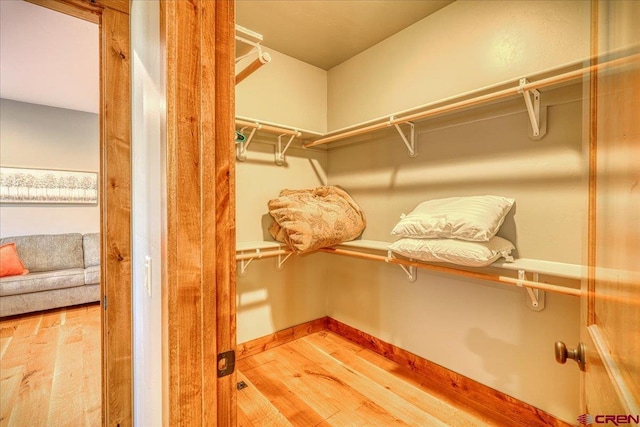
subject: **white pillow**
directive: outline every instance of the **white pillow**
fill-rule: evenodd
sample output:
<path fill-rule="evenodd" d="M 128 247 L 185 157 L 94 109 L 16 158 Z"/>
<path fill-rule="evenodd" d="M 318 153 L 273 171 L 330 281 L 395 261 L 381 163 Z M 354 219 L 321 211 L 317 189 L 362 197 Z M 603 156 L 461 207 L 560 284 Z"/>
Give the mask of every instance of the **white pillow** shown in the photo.
<path fill-rule="evenodd" d="M 392 231 L 392 235 L 400 237 L 421 238 L 452 238 L 470 241 L 487 241 L 497 233 L 505 218 L 514 203 L 514 199 L 491 195 L 479 196 L 456 197 L 430 200 L 420 204 L 409 214 L 403 215 Z"/>
<path fill-rule="evenodd" d="M 511 242 L 496 235 L 487 242 L 473 242 L 451 239 L 421 239 L 403 238 L 391 244 L 389 249 L 408 258 L 430 262 L 447 262 L 460 265 L 479 267 L 486 266 L 494 262 L 500 257 L 504 257 L 506 261 L 512 262 L 514 258 L 509 255 L 515 248 Z"/>

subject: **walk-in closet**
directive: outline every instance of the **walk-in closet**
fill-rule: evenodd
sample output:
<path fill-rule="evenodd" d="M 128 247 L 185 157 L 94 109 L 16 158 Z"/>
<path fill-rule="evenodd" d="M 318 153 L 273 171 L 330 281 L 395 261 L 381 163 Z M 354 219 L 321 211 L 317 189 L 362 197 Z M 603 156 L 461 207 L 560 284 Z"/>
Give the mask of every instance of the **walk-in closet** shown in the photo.
<path fill-rule="evenodd" d="M 459 425 L 501 424 L 479 415 L 483 406 L 518 425 L 572 425 L 583 412 L 581 364 L 557 361 L 581 358 L 577 344 L 584 341 L 585 291 L 590 275 L 587 267 L 596 249 L 594 226 L 600 239 L 607 229 L 590 215 L 601 202 L 602 218 L 619 218 L 602 208 L 616 191 L 627 191 L 630 198 L 615 202 L 635 236 L 614 250 L 638 254 L 637 223 L 638 190 L 629 180 L 637 179 L 638 128 L 615 108 L 638 108 L 638 102 L 621 96 L 607 106 L 636 146 L 610 152 L 628 162 L 626 170 L 600 165 L 623 183 L 621 188 L 594 185 L 594 135 L 607 139 L 605 121 L 595 130 L 595 111 L 593 75 L 598 73 L 600 88 L 624 84 L 626 94 L 638 92 L 638 29 L 630 24 L 640 11 L 636 2 L 536 1 L 456 1 L 451 2 L 281 2 L 239 1 L 236 5 L 236 279 L 239 424 L 260 425 L 241 402 L 251 400 L 274 421 L 311 412 L 311 418 L 287 418 L 291 425 L 350 425 L 344 409 L 352 399 L 355 414 L 367 419 L 377 410 L 381 417 L 371 425 L 456 425 L 455 416 L 433 413 L 422 422 L 399 402 L 425 402 L 403 389 L 431 387 L 469 404 L 469 419 L 460 408 Z M 363 213 L 365 227 L 355 239 L 309 251 L 297 251 L 290 240 L 276 241 L 269 230 L 274 224 L 273 200 L 283 200 L 282 190 L 310 190 L 333 185 L 345 191 Z M 410 235 L 396 232 L 403 222 L 425 214 L 418 205 L 446 200 L 462 203 L 426 213 L 433 222 L 448 212 L 473 215 L 474 203 L 486 196 L 497 198 L 477 202 L 496 207 L 497 199 L 508 201 L 484 243 L 500 237 L 503 247 L 483 246 L 493 252 L 477 264 L 472 248 L 429 248 L 429 260 L 421 260 L 423 244 L 439 238 L 444 246 L 468 241 L 456 231 L 466 219 L 443 234 Z M 343 59 L 326 44 L 338 38 L 344 44 L 357 41 L 359 21 L 384 12 L 384 3 L 398 9 L 417 3 L 432 3 L 432 9 L 385 37 Z M 396 372 L 397 376 L 368 389 L 357 366 Z M 328 394 L 337 381 L 348 389 L 342 402 Z M 612 347 L 627 331 L 605 336 Z M 358 400 L 376 402 L 376 409 L 357 407 Z M 323 24 L 339 34 L 316 33 L 312 32 Z M 635 343 L 620 349 L 622 358 L 639 345 Z M 627 322 L 638 321 L 637 311 L 627 310 Z M 409 378 L 414 372 L 428 379 L 420 384 Z M 623 321 L 612 314 L 607 318 L 624 330 Z M 639 383 L 627 372 L 632 394 Z M 406 240 L 410 247 L 398 250 L 397 240 Z M 297 395 L 298 406 L 281 396 Z M 283 383 L 292 377 L 302 389 Z M 389 23 L 402 13 L 387 13 Z M 404 376 L 410 386 L 397 384 Z M 304 229 L 313 234 L 317 224 Z"/>

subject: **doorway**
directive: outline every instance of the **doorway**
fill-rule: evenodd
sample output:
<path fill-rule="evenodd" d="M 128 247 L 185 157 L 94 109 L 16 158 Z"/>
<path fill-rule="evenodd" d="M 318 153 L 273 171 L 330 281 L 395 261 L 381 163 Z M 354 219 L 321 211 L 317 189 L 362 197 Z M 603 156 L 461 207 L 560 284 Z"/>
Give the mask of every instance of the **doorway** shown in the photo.
<path fill-rule="evenodd" d="M 102 400 L 102 420 L 105 425 L 131 425 L 131 398 L 132 385 L 131 362 L 131 236 L 130 141 L 129 13 L 129 4 L 125 1 L 109 1 L 73 2 L 53 0 L 35 0 L 30 2 L 97 25 L 100 50 L 99 109 L 99 204 L 100 255 L 101 260 L 100 277 L 101 289 L 100 296 L 101 306 L 100 310 L 102 337 L 98 346 L 102 348 L 102 364 L 97 369 L 102 371 L 102 393 L 98 392 Z"/>

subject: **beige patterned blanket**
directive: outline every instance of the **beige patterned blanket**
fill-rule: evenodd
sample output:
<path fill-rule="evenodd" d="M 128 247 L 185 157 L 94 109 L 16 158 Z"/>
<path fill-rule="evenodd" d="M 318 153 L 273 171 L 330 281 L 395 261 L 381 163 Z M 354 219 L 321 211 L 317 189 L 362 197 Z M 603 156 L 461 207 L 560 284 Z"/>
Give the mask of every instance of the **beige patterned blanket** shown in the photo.
<path fill-rule="evenodd" d="M 314 189 L 294 190 L 281 190 L 279 197 L 268 202 L 269 211 L 274 220 L 269 232 L 275 240 L 285 243 L 296 253 L 300 254 L 354 239 L 362 233 L 366 225 L 365 216 L 355 201 L 341 188 L 333 186 L 322 186 Z"/>

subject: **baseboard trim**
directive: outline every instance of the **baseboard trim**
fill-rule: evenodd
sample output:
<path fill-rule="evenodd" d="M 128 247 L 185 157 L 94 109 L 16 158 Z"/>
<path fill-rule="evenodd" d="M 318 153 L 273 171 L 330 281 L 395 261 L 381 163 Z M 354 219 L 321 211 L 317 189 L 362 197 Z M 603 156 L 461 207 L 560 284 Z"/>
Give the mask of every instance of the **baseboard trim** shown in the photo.
<path fill-rule="evenodd" d="M 314 333 L 322 331 L 327 329 L 328 317 L 323 317 L 279 331 L 269 335 L 262 337 L 237 345 L 236 352 L 236 359 L 241 360 L 245 358 L 256 354 Z"/>
<path fill-rule="evenodd" d="M 514 421 L 514 425 L 571 427 L 571 425 L 533 406 L 450 370 L 350 326 L 331 318 L 327 318 L 327 330 L 337 334 L 398 364 L 428 379 L 428 382 L 436 392 L 449 395 L 453 393 L 458 400 L 463 401 L 470 406 L 480 410 L 493 412 Z"/>

